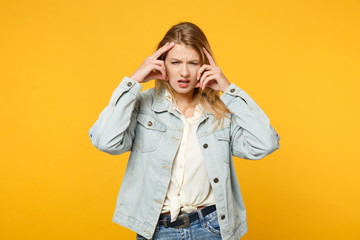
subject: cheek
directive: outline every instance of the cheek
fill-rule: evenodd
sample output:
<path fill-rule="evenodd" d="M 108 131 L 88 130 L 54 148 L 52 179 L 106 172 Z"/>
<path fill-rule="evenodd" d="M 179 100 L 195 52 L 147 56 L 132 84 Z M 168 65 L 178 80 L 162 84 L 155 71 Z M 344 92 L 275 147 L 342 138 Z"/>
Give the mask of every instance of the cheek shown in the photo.
<path fill-rule="evenodd" d="M 173 67 L 169 66 L 170 65 L 165 65 L 165 68 L 168 75 L 171 76 L 174 74 L 174 70 Z"/>
<path fill-rule="evenodd" d="M 176 76 L 171 76 L 170 79 L 170 83 L 176 85 L 177 83 L 178 77 Z"/>
<path fill-rule="evenodd" d="M 200 68 L 201 67 L 197 66 L 195 68 L 195 72 L 197 75 L 197 73 Z"/>
<path fill-rule="evenodd" d="M 201 67 L 196 66 L 194 68 L 193 66 L 191 73 L 192 71 L 192 76 L 194 76 L 196 78 L 198 71 L 200 68 Z"/>

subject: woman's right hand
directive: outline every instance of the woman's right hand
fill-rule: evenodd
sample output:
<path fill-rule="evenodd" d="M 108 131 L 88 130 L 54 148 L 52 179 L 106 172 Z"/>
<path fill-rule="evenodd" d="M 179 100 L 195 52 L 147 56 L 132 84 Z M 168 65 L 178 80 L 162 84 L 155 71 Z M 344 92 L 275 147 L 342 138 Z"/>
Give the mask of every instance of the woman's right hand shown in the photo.
<path fill-rule="evenodd" d="M 139 67 L 130 77 L 131 79 L 136 81 L 140 83 L 144 83 L 149 81 L 153 79 L 159 79 L 168 81 L 169 79 L 166 72 L 165 65 L 163 60 L 158 60 L 159 57 L 164 53 L 172 48 L 175 44 L 173 43 L 167 42 L 165 45 L 160 48 L 153 54 L 145 59 L 145 60 Z M 152 70 L 157 70 L 161 73 L 157 73 Z"/>

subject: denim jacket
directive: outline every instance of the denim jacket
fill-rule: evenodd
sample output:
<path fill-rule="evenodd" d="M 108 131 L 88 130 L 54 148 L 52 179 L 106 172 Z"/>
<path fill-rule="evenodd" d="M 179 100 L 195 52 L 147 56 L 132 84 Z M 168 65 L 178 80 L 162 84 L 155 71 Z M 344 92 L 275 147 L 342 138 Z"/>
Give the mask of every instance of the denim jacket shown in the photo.
<path fill-rule="evenodd" d="M 141 92 L 141 84 L 125 76 L 111 96 L 110 102 L 100 114 L 97 120 L 88 132 L 92 144 L 100 150 L 112 155 L 118 155 L 131 150 L 124 176 L 117 199 L 113 222 L 123 226 L 149 239 L 153 237 L 167 191 L 170 180 L 172 164 L 178 150 L 183 130 L 183 124 L 178 112 L 172 107 L 170 102 L 164 97 L 164 88 L 157 97 L 153 88 Z M 222 239 L 240 239 L 247 231 L 246 211 L 235 170 L 232 156 L 254 160 L 261 159 L 279 148 L 279 136 L 271 125 L 268 117 L 248 94 L 232 82 L 220 98 L 232 113 L 228 115 L 232 121 L 225 117 L 223 125 L 214 130 L 216 123 L 213 113 L 205 112 L 199 121 L 197 128 L 197 135 L 205 166 L 213 189 Z"/>

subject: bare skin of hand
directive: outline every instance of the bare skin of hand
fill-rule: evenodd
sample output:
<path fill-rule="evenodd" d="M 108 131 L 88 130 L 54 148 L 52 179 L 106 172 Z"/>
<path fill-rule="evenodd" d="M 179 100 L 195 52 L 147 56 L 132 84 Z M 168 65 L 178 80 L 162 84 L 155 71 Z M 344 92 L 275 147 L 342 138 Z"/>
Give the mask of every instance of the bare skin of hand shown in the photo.
<path fill-rule="evenodd" d="M 166 73 L 165 66 L 165 64 L 163 60 L 158 60 L 159 57 L 164 53 L 172 48 L 175 44 L 173 43 L 168 42 L 154 53 L 150 56 L 145 59 L 145 60 L 139 67 L 130 77 L 132 79 L 140 83 L 144 83 L 149 81 L 153 79 L 158 79 L 162 80 L 169 81 L 169 79 Z M 157 73 L 152 70 L 157 70 L 161 73 Z"/>
<path fill-rule="evenodd" d="M 205 64 L 200 67 L 197 73 L 197 80 L 201 76 L 200 82 L 196 85 L 199 87 L 203 90 L 206 86 L 217 91 L 219 91 L 224 92 L 230 85 L 230 83 L 221 70 L 215 63 L 212 57 L 203 46 L 203 50 L 205 54 L 209 61 L 210 65 Z M 202 77 L 201 75 L 203 73 Z"/>

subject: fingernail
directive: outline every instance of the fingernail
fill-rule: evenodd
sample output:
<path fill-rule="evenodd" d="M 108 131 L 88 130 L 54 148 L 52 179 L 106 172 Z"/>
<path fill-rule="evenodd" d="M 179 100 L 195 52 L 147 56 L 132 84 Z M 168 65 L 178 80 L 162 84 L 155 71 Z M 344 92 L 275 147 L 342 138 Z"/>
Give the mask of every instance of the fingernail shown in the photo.
<path fill-rule="evenodd" d="M 171 41 L 170 46 L 174 45 L 174 42 L 172 42 Z"/>

